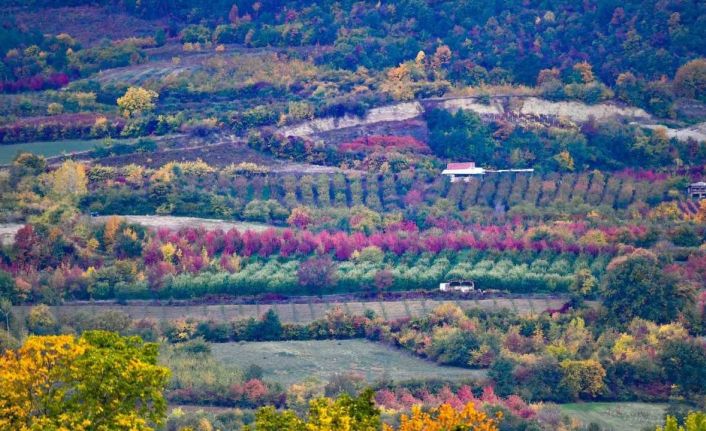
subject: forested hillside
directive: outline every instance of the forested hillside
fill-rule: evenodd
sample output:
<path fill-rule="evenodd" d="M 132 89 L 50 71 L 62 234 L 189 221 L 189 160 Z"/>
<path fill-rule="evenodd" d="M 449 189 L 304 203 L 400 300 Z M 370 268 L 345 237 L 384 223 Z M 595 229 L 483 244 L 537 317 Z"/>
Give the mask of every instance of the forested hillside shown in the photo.
<path fill-rule="evenodd" d="M 702 0 L 495 0 L 283 0 L 0 0 L 0 430 L 156 431 L 703 431 L 706 420 L 706 101 L 706 3 Z"/>

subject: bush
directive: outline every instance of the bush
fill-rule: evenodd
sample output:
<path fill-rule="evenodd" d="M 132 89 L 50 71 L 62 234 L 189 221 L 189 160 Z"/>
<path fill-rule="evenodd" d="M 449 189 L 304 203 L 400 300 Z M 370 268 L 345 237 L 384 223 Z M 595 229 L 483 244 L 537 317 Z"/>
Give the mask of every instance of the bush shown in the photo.
<path fill-rule="evenodd" d="M 209 28 L 201 25 L 196 25 L 192 24 L 183 29 L 180 34 L 181 41 L 185 43 L 208 43 L 211 39 L 211 32 Z"/>

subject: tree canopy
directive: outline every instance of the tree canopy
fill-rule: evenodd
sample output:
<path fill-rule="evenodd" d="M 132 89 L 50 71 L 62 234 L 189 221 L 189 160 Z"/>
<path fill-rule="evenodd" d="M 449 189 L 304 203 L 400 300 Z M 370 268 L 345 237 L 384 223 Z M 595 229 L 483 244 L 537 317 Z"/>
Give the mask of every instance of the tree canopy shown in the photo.
<path fill-rule="evenodd" d="M 166 402 L 162 393 L 169 377 L 169 371 L 157 364 L 158 345 L 143 342 L 139 337 L 122 337 L 114 333 L 102 331 L 88 331 L 79 338 L 70 335 L 52 336 L 31 336 L 20 349 L 6 351 L 0 358 L 0 431 L 72 430 L 77 431 L 151 431 L 163 422 L 166 412 Z"/>

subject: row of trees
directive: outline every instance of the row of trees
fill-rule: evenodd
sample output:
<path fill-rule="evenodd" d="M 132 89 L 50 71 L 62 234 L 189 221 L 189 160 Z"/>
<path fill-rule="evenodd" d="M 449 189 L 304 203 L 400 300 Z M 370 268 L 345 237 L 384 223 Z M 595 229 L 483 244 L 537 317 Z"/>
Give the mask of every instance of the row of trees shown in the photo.
<path fill-rule="evenodd" d="M 379 212 L 405 210 L 412 220 L 457 219 L 459 215 L 478 217 L 485 213 L 501 215 L 508 209 L 519 215 L 532 215 L 532 209 L 540 213 L 569 212 L 587 213 L 593 210 L 610 213 L 631 207 L 646 216 L 652 206 L 677 198 L 683 193 L 688 182 L 688 177 L 672 176 L 647 180 L 630 174 L 609 174 L 597 171 L 578 174 L 565 173 L 488 175 L 484 180 L 472 179 L 467 183 L 451 184 L 433 170 L 407 170 L 398 174 L 391 173 L 365 176 L 351 175 L 256 176 L 240 175 L 227 168 L 218 169 L 199 162 L 189 163 L 170 163 L 156 171 L 130 166 L 123 168 L 92 167 L 89 173 L 93 193 L 82 201 L 82 208 L 101 213 L 128 214 L 132 212 L 214 216 L 230 218 L 236 216 L 256 221 L 284 221 L 286 212 L 279 215 L 281 206 L 291 209 L 298 206 L 315 207 L 324 209 L 352 207 L 362 205 Z M 670 214 L 663 211 L 655 213 L 655 217 L 681 218 L 679 210 Z"/>

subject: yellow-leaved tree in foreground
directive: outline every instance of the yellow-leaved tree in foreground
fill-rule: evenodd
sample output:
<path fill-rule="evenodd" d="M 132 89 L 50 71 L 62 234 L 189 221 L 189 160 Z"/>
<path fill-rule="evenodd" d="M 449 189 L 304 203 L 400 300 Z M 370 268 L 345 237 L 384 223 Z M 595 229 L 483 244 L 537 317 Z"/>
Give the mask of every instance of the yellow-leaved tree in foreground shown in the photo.
<path fill-rule="evenodd" d="M 70 335 L 29 337 L 23 346 L 16 350 L 9 350 L 0 355 L 0 431 L 151 431 L 163 423 L 167 408 L 163 393 L 169 377 L 169 370 L 157 364 L 158 346 L 144 342 L 138 337 L 123 337 L 114 333 L 102 331 L 88 331 L 79 338 Z"/>
<path fill-rule="evenodd" d="M 402 415 L 399 427 L 397 431 L 469 431 L 497 431 L 499 422 L 501 418 L 500 414 L 495 418 L 489 417 L 486 413 L 476 410 L 473 403 L 468 403 L 460 412 L 448 404 L 443 404 L 436 409 L 430 412 L 424 412 L 420 406 L 413 407 L 410 416 Z M 383 425 L 383 431 L 396 431 L 391 426 Z"/>
<path fill-rule="evenodd" d="M 320 398 L 311 401 L 306 419 L 301 418 L 292 410 L 278 411 L 273 407 L 266 407 L 258 410 L 254 427 L 246 428 L 251 431 L 376 431 L 381 429 L 380 410 L 375 406 L 373 390 L 367 389 L 354 399 L 345 394 L 336 399 Z M 383 431 L 497 431 L 501 416 L 493 418 L 483 412 L 476 410 L 473 404 L 469 403 L 459 412 L 447 403 L 426 413 L 420 406 L 414 407 L 410 416 L 402 415 L 400 426 L 396 429 L 386 424 L 382 425 Z"/>

